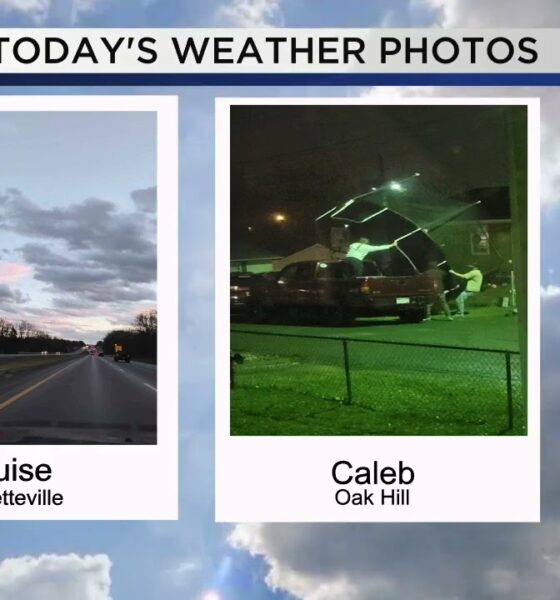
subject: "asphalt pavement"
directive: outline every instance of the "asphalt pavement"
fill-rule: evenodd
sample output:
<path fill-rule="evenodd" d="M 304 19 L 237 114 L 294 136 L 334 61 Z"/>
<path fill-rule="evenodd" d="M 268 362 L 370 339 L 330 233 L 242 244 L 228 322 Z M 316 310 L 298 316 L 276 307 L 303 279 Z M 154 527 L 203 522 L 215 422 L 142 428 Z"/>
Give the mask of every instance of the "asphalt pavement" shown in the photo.
<path fill-rule="evenodd" d="M 6 436 L 13 435 L 14 430 L 24 433 L 23 437 L 28 440 L 32 438 L 39 440 L 21 443 L 54 443 L 59 436 L 66 443 L 98 442 L 103 443 L 156 443 L 157 401 L 157 367 L 151 364 L 114 362 L 112 358 L 85 355 L 41 369 L 16 373 L 10 377 L 0 377 L 0 442 L 6 442 Z"/>

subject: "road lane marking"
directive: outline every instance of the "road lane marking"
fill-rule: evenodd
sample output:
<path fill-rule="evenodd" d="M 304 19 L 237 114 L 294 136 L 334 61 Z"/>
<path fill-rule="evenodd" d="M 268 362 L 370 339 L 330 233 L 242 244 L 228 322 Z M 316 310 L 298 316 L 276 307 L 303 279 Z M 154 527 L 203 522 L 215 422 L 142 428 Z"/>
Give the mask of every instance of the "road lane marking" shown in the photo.
<path fill-rule="evenodd" d="M 68 369 L 77 363 L 73 363 L 59 370 L 47 377 L 19 392 L 6 400 L 0 404 L 0 411 L 4 409 L 32 391 L 39 387 L 53 378 L 57 375 Z"/>
<path fill-rule="evenodd" d="M 106 364 L 111 369 L 115 369 L 125 374 L 125 377 L 137 384 L 142 384 L 157 393 L 157 388 L 147 383 L 140 380 L 140 375 L 131 370 L 122 368 L 108 360 L 106 361 L 102 361 L 102 364 Z"/>

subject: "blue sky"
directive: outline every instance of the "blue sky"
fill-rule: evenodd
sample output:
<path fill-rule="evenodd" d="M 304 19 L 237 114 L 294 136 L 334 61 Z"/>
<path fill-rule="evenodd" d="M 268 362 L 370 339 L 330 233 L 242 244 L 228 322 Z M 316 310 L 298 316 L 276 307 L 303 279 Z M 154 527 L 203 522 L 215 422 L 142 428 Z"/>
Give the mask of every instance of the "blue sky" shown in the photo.
<path fill-rule="evenodd" d="M 0 306 L 9 321 L 27 320 L 51 335 L 93 344 L 112 329 L 128 327 L 136 314 L 155 306 L 156 248 L 155 244 L 156 124 L 156 113 L 142 112 L 117 113 L 105 112 L 5 112 L 0 115 L 0 129 L 3 143 L 0 148 L 0 194 L 3 198 L 0 214 L 2 236 L 0 272 L 6 286 Z M 137 204 L 138 194 L 153 205 Z M 127 239 L 126 248 L 118 247 L 123 239 Z M 139 260 L 144 261 L 142 269 L 138 267 Z"/>
<path fill-rule="evenodd" d="M 556 456 L 559 449 L 554 428 L 560 421 L 554 393 L 559 381 L 554 373 L 560 353 L 554 334 L 560 330 L 560 321 L 555 317 L 560 301 L 560 282 L 556 275 L 558 225 L 556 157 L 560 156 L 556 119 L 560 97 L 555 91 L 537 90 L 545 99 L 543 115 L 548 120 L 543 147 L 547 152 L 543 217 L 543 284 L 551 284 L 543 298 L 544 339 L 543 400 L 545 414 L 543 510 L 547 526 L 441 526 L 263 525 L 239 526 L 236 530 L 238 550 L 226 541 L 232 528 L 213 523 L 213 100 L 215 95 L 354 95 L 365 91 L 354 89 L 158 89 L 89 88 L 83 89 L 8 89 L 8 93 L 178 93 L 181 100 L 180 147 L 181 196 L 180 213 L 180 269 L 185 276 L 180 281 L 180 347 L 182 367 L 180 377 L 181 466 L 181 520 L 177 523 L 1 523 L 0 559 L 54 554 L 60 557 L 76 552 L 80 558 L 63 565 L 65 578 L 74 582 L 102 576 L 107 565 L 101 561 L 84 563 L 84 555 L 107 555 L 111 563 L 111 595 L 112 599 L 265 600 L 272 598 L 302 598 L 328 600 L 346 596 L 315 593 L 320 583 L 338 590 L 350 580 L 355 600 L 410 598 L 471 600 L 501 598 L 548 600 L 560 596 L 556 573 L 560 558 L 560 529 Z M 293 26 L 463 25 L 560 26 L 560 9 L 555 0 L 544 1 L 538 6 L 500 0 L 490 4 L 481 0 L 348 1 L 260 0 L 163 1 L 151 0 L 0 0 L 0 24 L 4 27 L 44 25 L 114 27 L 151 26 L 197 26 L 265 24 Z M 28 590 L 47 567 L 29 563 Z M 12 597 L 5 590 L 0 567 L 0 600 Z M 70 600 L 59 589 L 53 599 Z M 271 586 L 289 590 L 292 594 L 271 591 Z M 105 600 L 107 596 L 91 596 L 91 600 Z M 215 589 L 221 596 L 205 594 Z M 459 95 L 463 90 L 444 91 Z"/>

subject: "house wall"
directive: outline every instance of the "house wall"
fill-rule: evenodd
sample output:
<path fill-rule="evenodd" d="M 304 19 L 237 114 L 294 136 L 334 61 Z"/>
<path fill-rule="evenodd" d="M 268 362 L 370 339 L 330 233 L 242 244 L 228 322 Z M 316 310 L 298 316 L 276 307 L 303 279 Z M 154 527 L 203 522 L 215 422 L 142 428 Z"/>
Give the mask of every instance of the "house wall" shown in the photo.
<path fill-rule="evenodd" d="M 466 269 L 468 263 L 476 263 L 484 274 L 486 279 L 508 277 L 511 270 L 512 246 L 511 221 L 487 221 L 482 223 L 466 222 L 457 222 L 448 224 L 435 232 L 433 236 L 443 247 L 444 252 L 452 268 L 460 272 Z M 485 226 L 488 232 L 489 241 L 488 248 L 488 254 L 473 252 L 473 241 L 476 242 L 476 235 L 481 232 L 479 228 L 481 224 Z"/>

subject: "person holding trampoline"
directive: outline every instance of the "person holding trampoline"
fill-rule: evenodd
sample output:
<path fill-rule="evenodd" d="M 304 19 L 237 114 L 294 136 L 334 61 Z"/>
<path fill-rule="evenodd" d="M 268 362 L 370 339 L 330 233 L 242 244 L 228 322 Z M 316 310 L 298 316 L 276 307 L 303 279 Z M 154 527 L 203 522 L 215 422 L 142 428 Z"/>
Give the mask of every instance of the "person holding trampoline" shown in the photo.
<path fill-rule="evenodd" d="M 374 246 L 369 244 L 369 239 L 365 237 L 361 237 L 357 242 L 350 244 L 345 260 L 352 268 L 353 273 L 355 277 L 361 277 L 363 273 L 363 260 L 371 253 L 387 250 L 397 246 L 397 242 L 396 241 L 389 244 Z"/>
<path fill-rule="evenodd" d="M 483 280 L 483 276 L 477 265 L 473 264 L 468 265 L 469 271 L 462 274 L 450 269 L 450 273 L 467 281 L 465 289 L 462 291 L 456 299 L 458 310 L 457 316 L 464 317 L 465 315 L 465 301 L 470 297 L 480 292 Z"/>

